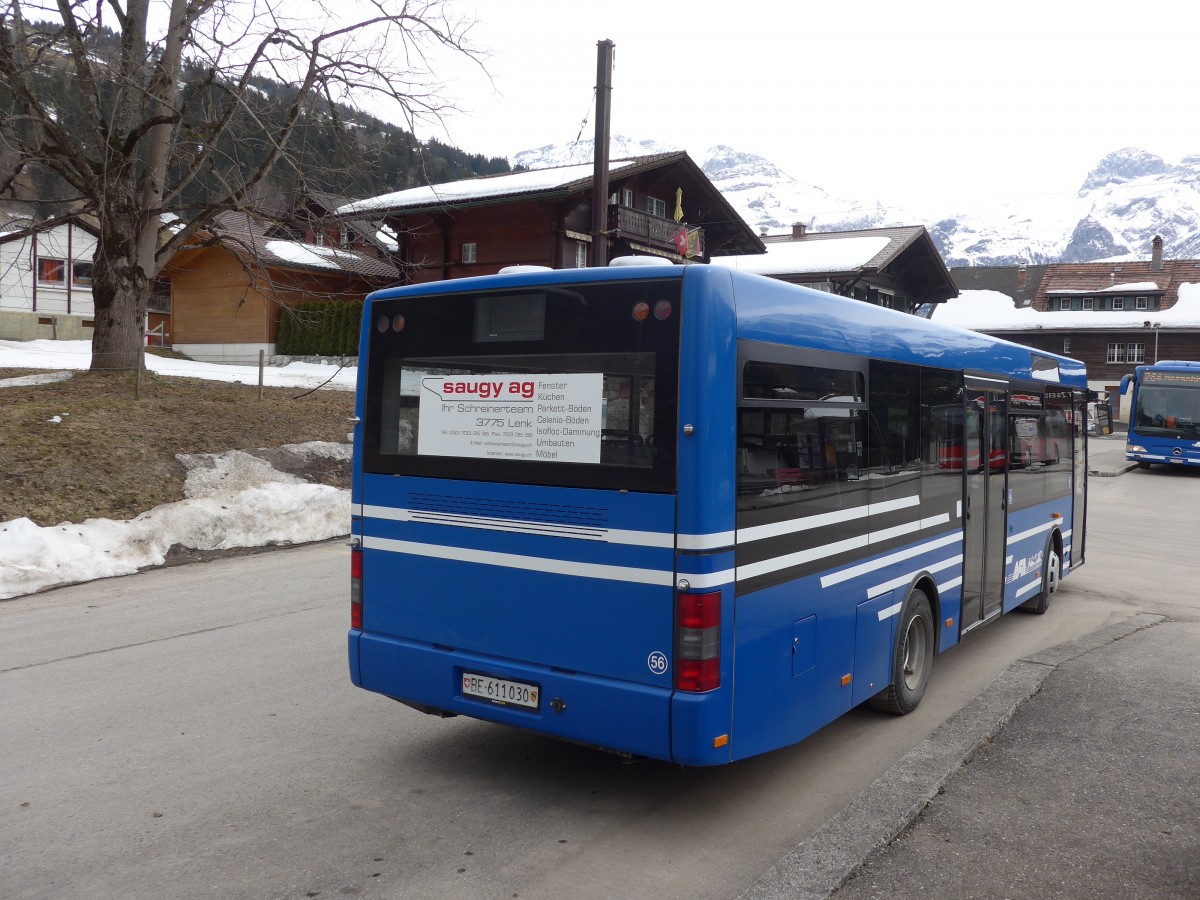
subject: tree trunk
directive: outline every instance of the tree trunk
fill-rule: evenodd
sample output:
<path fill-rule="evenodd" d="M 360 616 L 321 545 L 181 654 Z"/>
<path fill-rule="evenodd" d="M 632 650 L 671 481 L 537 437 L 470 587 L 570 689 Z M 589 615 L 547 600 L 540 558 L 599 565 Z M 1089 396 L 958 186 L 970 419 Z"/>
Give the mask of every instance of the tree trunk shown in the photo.
<path fill-rule="evenodd" d="M 92 290 L 95 309 L 91 370 L 133 370 L 137 364 L 151 283 L 150 279 L 138 262 L 136 216 L 135 212 L 130 218 L 129 227 L 123 228 L 110 221 L 110 228 L 101 230 L 101 238 L 94 257 Z"/>

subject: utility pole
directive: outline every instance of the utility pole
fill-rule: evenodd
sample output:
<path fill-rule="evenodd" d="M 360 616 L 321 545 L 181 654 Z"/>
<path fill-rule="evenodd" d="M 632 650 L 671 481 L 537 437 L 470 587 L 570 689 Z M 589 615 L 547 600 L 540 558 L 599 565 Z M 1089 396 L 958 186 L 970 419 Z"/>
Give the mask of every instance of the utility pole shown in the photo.
<path fill-rule="evenodd" d="M 607 265 L 608 176 L 612 62 L 615 44 L 610 40 L 606 39 L 598 42 L 596 97 L 596 121 L 594 145 L 594 181 L 592 207 L 592 266 L 602 267 Z"/>

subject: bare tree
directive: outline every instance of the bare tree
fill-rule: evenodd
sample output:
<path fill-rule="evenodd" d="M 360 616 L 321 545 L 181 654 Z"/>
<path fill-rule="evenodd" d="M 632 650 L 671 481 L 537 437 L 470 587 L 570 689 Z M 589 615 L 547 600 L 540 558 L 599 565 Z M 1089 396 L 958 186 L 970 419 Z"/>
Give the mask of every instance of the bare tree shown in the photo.
<path fill-rule="evenodd" d="M 61 208 L 93 216 L 100 225 L 91 286 L 96 309 L 91 369 L 127 369 L 135 365 L 147 303 L 155 278 L 175 253 L 223 211 L 243 208 L 266 179 L 293 164 L 288 147 L 299 126 L 317 116 L 337 128 L 337 104 L 357 110 L 373 100 L 401 114 L 410 128 L 439 120 L 450 108 L 433 70 L 440 58 L 457 57 L 482 65 L 482 54 L 468 42 L 472 21 L 452 15 L 445 0 L 114 0 L 0 0 L 0 119 L 7 118 L 6 147 L 0 147 L 0 194 L 39 171 L 51 172 L 62 189 Z M 262 79 L 290 86 L 285 100 L 276 100 L 269 123 L 262 118 Z M 56 102 L 48 90 L 55 72 L 71 79 L 73 103 Z M 243 128 L 237 141 L 229 140 L 235 122 Z M 255 146 L 243 136 L 248 122 Z"/>

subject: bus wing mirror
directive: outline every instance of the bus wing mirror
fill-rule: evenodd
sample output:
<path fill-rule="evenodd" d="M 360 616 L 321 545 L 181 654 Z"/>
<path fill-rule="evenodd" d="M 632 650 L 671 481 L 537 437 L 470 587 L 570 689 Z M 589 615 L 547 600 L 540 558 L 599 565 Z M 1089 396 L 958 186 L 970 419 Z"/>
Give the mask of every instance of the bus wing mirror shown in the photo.
<path fill-rule="evenodd" d="M 1120 384 L 1120 393 L 1123 397 L 1127 393 L 1128 387 L 1132 380 L 1132 375 L 1127 374 L 1122 377 Z"/>

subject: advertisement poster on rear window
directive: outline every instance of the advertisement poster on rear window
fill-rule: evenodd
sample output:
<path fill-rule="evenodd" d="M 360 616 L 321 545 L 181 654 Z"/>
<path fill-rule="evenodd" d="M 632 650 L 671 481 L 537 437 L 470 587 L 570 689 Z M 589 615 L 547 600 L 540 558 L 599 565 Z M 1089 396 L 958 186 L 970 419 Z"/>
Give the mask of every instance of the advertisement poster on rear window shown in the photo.
<path fill-rule="evenodd" d="M 421 379 L 419 407 L 418 453 L 424 455 L 599 464 L 604 413 L 603 373 L 523 375 L 518 374 L 426 376 Z"/>

